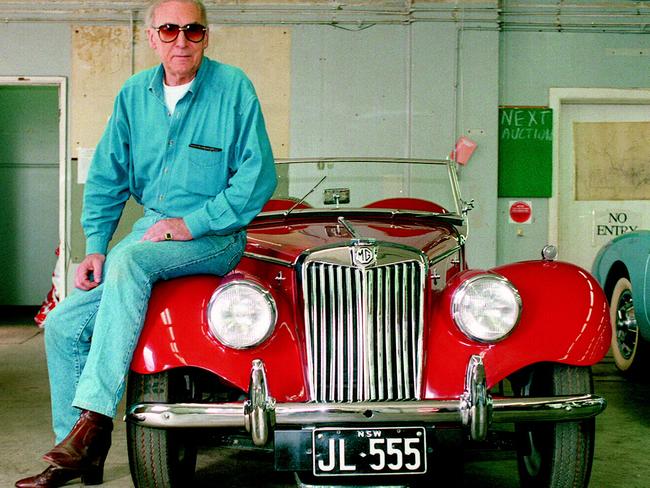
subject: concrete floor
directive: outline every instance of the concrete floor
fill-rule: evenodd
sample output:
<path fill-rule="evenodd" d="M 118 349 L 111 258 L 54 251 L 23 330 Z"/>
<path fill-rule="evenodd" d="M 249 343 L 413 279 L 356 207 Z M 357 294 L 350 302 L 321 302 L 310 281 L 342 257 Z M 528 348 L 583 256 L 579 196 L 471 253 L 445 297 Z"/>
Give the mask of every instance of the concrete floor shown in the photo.
<path fill-rule="evenodd" d="M 46 465 L 40 461 L 40 456 L 51 447 L 53 439 L 50 429 L 49 399 L 42 331 L 31 325 L 10 325 L 0 324 L 0 488 L 12 487 L 16 480 L 43 470 Z M 596 392 L 608 400 L 608 409 L 598 417 L 595 456 L 590 487 L 599 488 L 650 488 L 650 464 L 647 459 L 650 448 L 650 382 L 634 382 L 618 375 L 610 360 L 606 359 L 594 367 L 595 385 Z M 271 459 L 265 456 L 233 451 L 225 455 L 213 451 L 200 454 L 197 476 L 192 487 L 266 487 L 283 488 L 295 485 L 291 474 L 273 472 Z M 518 486 L 515 460 L 511 451 L 495 451 L 479 457 L 471 453 L 467 455 L 463 487 L 490 487 L 509 488 Z M 117 421 L 111 451 L 107 460 L 104 486 L 111 488 L 132 488 L 128 465 L 125 441 L 125 423 Z M 82 485 L 70 483 L 72 487 Z"/>

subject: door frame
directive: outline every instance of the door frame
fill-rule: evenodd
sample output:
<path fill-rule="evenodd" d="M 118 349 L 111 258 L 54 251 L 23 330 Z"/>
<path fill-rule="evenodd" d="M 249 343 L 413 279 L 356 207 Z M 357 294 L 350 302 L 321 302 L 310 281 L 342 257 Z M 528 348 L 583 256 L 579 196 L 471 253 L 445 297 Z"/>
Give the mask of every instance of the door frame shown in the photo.
<path fill-rule="evenodd" d="M 560 137 L 560 124 L 563 105 L 568 104 L 614 104 L 625 105 L 635 104 L 650 105 L 650 89 L 627 89 L 575 88 L 550 88 L 549 93 L 549 106 L 553 112 L 553 145 L 552 168 L 552 193 L 548 206 L 549 218 L 548 233 L 548 242 L 557 245 L 559 241 L 559 193 Z"/>
<path fill-rule="evenodd" d="M 59 292 L 60 299 L 64 298 L 67 294 L 68 248 L 69 248 L 68 229 L 67 195 L 69 194 L 68 164 L 67 137 L 67 78 L 58 76 L 0 76 L 0 85 L 27 86 L 58 86 L 59 124 L 59 179 L 58 183 L 59 189 L 59 256 L 62 274 L 61 285 Z"/>

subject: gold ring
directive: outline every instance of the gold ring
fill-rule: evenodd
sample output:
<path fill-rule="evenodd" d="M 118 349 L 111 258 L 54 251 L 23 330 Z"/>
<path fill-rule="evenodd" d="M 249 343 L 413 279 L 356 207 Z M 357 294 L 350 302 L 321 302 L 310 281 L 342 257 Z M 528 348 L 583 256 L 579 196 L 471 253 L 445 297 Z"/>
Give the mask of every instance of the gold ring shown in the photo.
<path fill-rule="evenodd" d="M 164 239 L 168 241 L 172 240 L 173 238 L 173 237 L 172 233 L 168 232 L 164 234 Z"/>

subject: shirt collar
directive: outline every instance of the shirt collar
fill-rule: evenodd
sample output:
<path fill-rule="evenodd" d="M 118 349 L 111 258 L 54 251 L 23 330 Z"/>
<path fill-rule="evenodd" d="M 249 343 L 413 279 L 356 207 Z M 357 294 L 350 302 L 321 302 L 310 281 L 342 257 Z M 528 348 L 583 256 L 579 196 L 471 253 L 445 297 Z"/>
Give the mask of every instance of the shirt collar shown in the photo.
<path fill-rule="evenodd" d="M 164 90 L 163 85 L 164 69 L 162 63 L 154 69 L 150 84 L 148 89 L 158 98 L 164 101 Z M 199 87 L 202 81 L 206 76 L 206 72 L 208 71 L 210 66 L 209 59 L 204 55 L 194 80 L 189 90 L 190 93 L 194 94 Z"/>

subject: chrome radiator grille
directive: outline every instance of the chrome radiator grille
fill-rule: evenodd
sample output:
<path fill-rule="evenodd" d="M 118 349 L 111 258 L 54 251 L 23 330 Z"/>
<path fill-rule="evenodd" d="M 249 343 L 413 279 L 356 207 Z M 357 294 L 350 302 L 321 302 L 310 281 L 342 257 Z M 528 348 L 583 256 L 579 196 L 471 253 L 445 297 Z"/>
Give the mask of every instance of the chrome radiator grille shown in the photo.
<path fill-rule="evenodd" d="M 425 264 L 412 253 L 409 260 L 366 268 L 316 261 L 306 262 L 303 273 L 303 290 L 306 307 L 305 315 L 311 396 L 312 400 L 320 402 L 345 402 L 375 400 L 404 400 L 420 398 L 423 315 L 423 297 Z"/>

